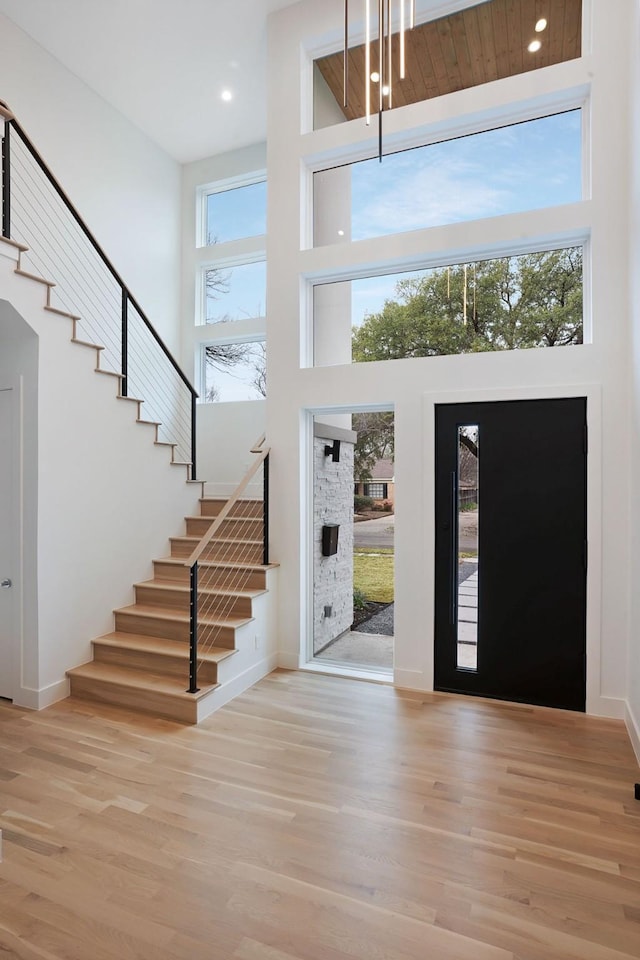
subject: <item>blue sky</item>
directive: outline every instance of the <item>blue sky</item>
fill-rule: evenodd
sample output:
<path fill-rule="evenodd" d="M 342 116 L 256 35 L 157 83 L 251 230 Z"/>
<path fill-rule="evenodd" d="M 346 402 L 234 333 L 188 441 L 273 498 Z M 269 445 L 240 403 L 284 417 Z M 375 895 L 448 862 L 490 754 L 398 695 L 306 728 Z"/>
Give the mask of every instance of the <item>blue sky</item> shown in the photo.
<path fill-rule="evenodd" d="M 211 194 L 207 198 L 207 225 L 206 234 L 208 241 L 221 243 L 237 239 L 262 235 L 266 233 L 266 183 L 265 181 Z"/>

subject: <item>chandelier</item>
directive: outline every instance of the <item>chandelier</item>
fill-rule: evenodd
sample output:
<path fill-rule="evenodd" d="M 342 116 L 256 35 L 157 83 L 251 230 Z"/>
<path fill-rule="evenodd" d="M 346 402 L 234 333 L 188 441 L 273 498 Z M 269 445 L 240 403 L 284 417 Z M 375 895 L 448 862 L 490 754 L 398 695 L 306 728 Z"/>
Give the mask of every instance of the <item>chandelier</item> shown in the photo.
<path fill-rule="evenodd" d="M 378 157 L 382 162 L 382 112 L 393 107 L 393 80 L 394 76 L 393 45 L 393 17 L 398 24 L 399 48 L 398 76 L 402 81 L 406 74 L 406 30 L 415 27 L 415 0 L 363 0 L 365 35 L 364 40 L 365 66 L 364 70 L 365 94 L 365 118 L 368 126 L 373 112 L 378 113 Z M 348 60 L 349 36 L 349 0 L 344 1 L 344 50 L 343 107 L 348 108 L 349 65 Z M 372 99 L 371 84 L 377 85 L 377 92 Z M 375 15 L 373 32 L 372 27 L 372 6 Z"/>

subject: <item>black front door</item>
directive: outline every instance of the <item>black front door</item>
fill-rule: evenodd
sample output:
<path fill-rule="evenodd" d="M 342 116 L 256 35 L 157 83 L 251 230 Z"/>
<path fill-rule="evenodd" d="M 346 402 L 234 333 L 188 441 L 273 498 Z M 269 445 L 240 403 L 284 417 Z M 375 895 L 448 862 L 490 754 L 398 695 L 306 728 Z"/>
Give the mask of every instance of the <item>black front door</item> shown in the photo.
<path fill-rule="evenodd" d="M 438 405 L 436 413 L 435 689 L 577 710 L 585 710 L 586 590 L 586 399 L 585 398 Z"/>

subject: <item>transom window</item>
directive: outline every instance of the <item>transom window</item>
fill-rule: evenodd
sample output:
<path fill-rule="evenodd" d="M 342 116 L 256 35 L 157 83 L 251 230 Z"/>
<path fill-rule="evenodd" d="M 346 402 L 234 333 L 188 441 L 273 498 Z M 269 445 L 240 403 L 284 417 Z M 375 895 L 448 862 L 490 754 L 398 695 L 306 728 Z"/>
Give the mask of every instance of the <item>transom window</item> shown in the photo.
<path fill-rule="evenodd" d="M 569 111 L 386 155 L 382 164 L 374 158 L 314 173 L 314 245 L 319 246 L 369 238 L 576 202 L 582 199 L 582 152 L 581 109 Z"/>

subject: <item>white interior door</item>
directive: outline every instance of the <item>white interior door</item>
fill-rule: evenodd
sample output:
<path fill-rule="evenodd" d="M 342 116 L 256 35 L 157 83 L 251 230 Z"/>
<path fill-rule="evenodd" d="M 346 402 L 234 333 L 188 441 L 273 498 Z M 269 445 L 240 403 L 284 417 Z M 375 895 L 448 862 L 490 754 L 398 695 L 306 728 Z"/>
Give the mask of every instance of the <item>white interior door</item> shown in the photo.
<path fill-rule="evenodd" d="M 15 447 L 13 441 L 14 390 L 0 388 L 0 583 L 11 582 L 11 586 L 0 587 L 0 697 L 12 699 L 14 686 L 13 663 L 13 654 L 15 643 L 15 601 L 16 557 L 14 538 L 13 479 L 14 465 L 13 460 Z"/>

